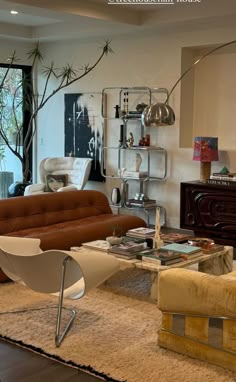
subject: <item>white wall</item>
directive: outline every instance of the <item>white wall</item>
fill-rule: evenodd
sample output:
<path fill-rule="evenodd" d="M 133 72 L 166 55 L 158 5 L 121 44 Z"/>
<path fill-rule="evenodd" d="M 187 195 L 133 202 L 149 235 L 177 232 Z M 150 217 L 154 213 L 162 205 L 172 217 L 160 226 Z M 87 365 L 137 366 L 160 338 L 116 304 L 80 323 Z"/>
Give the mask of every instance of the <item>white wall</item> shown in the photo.
<path fill-rule="evenodd" d="M 192 25 L 191 29 L 155 30 L 151 32 L 113 39 L 111 46 L 115 53 L 104 58 L 97 68 L 84 79 L 70 87 L 66 92 L 74 92 L 101 91 L 104 87 L 117 86 L 155 86 L 171 88 L 181 73 L 181 48 L 189 46 L 202 45 L 227 42 L 234 39 L 236 34 L 236 28 L 206 30 L 201 27 L 195 29 Z M 151 183 L 149 197 L 157 199 L 158 203 L 167 209 L 167 226 L 179 228 L 179 220 L 180 182 L 185 181 L 199 179 L 199 163 L 192 161 L 192 149 L 179 149 L 179 120 L 180 98 L 180 87 L 177 87 L 172 96 L 170 102 L 176 113 L 176 121 L 175 126 L 154 128 L 150 128 L 151 142 L 167 149 L 168 153 L 168 174 L 165 181 Z M 41 111 L 39 117 L 37 165 L 44 156 L 62 156 L 64 152 L 64 98 L 61 92 Z M 77 67 L 88 63 L 92 64 L 98 55 L 101 40 L 82 44 L 77 41 L 55 42 L 43 45 L 46 61 L 54 60 L 57 66 L 63 66 L 67 62 Z M 219 170 L 225 165 L 234 171 L 233 164 L 236 158 L 235 151 L 220 151 L 220 162 L 213 162 L 213 171 Z M 111 182 L 107 182 L 105 190 L 109 196 L 112 186 Z M 87 186 L 102 189 L 103 185 L 95 183 Z"/>

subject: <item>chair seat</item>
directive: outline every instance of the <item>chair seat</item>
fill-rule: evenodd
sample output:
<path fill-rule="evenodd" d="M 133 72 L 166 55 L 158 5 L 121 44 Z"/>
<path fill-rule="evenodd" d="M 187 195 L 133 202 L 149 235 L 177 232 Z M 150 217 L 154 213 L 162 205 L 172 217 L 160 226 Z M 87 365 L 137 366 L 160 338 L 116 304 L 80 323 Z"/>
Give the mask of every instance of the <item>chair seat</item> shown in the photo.
<path fill-rule="evenodd" d="M 115 257 L 98 251 L 90 251 L 89 255 L 81 251 L 69 251 L 55 250 L 41 251 L 39 245 L 41 240 L 15 237 L 0 236 L 0 266 L 8 276 L 14 280 L 37 292 L 53 294 L 58 296 L 58 308 L 57 317 L 55 318 L 56 326 L 55 344 L 58 348 L 64 339 L 70 328 L 77 312 L 73 309 L 64 308 L 71 311 L 71 316 L 63 332 L 61 334 L 61 322 L 63 302 L 63 298 L 76 299 L 82 298 L 90 289 L 97 287 L 119 270 L 119 262 Z"/>

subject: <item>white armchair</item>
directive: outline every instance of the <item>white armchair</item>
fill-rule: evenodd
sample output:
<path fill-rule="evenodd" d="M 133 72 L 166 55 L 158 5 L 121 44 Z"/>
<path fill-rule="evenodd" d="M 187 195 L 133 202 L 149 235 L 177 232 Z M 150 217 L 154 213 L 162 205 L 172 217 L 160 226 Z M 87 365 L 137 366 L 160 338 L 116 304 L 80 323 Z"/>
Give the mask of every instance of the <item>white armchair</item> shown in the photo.
<path fill-rule="evenodd" d="M 78 190 L 83 189 L 88 180 L 89 175 L 91 169 L 92 159 L 88 158 L 62 157 L 56 157 L 48 158 L 50 157 L 43 159 L 40 163 L 39 170 L 41 183 L 29 185 L 25 189 L 24 195 L 40 194 L 46 191 L 46 176 L 50 174 L 53 175 L 61 175 L 66 174 L 68 178 L 67 185 L 58 189 L 57 191 L 65 191 Z"/>
<path fill-rule="evenodd" d="M 56 328 L 55 333 L 55 346 L 59 347 L 70 329 L 76 316 L 76 310 L 66 307 L 63 303 L 65 298 L 72 300 L 82 298 L 90 290 L 97 287 L 119 270 L 119 262 L 115 257 L 99 251 L 90 251 L 89 253 L 81 251 L 76 252 L 68 251 L 56 250 L 40 251 L 40 239 L 4 236 L 0 236 L 0 266 L 9 277 L 16 282 L 20 283 L 36 292 L 55 295 L 58 299 L 57 312 L 57 317 L 55 317 Z M 71 315 L 64 329 L 61 326 L 63 309 L 70 311 Z M 49 309 L 51 306 L 45 306 L 40 309 Z M 25 310 L 35 309 L 34 308 L 26 307 Z"/>

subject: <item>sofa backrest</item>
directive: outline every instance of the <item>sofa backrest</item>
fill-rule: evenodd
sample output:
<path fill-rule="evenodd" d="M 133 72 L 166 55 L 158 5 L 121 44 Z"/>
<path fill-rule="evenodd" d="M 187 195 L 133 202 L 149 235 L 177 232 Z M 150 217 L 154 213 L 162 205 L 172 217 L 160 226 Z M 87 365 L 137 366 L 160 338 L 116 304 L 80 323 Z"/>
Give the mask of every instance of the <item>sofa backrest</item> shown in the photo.
<path fill-rule="evenodd" d="M 40 227 L 83 218 L 100 215 L 101 214 L 108 214 L 112 213 L 107 197 L 102 192 L 91 190 L 80 190 L 76 191 L 57 193 L 47 193 L 36 195 L 23 196 L 0 200 L 0 235 L 15 232 L 29 228 Z"/>

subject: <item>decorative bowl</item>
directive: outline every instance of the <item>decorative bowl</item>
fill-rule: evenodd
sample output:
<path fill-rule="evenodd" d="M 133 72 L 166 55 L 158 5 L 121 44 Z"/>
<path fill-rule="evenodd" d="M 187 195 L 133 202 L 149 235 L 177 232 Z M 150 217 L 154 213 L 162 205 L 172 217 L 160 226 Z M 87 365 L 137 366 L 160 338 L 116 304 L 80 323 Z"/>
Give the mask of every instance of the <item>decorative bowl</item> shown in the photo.
<path fill-rule="evenodd" d="M 122 237 L 112 236 L 110 236 L 106 238 L 106 241 L 111 245 L 117 245 L 121 243 L 122 241 Z"/>

